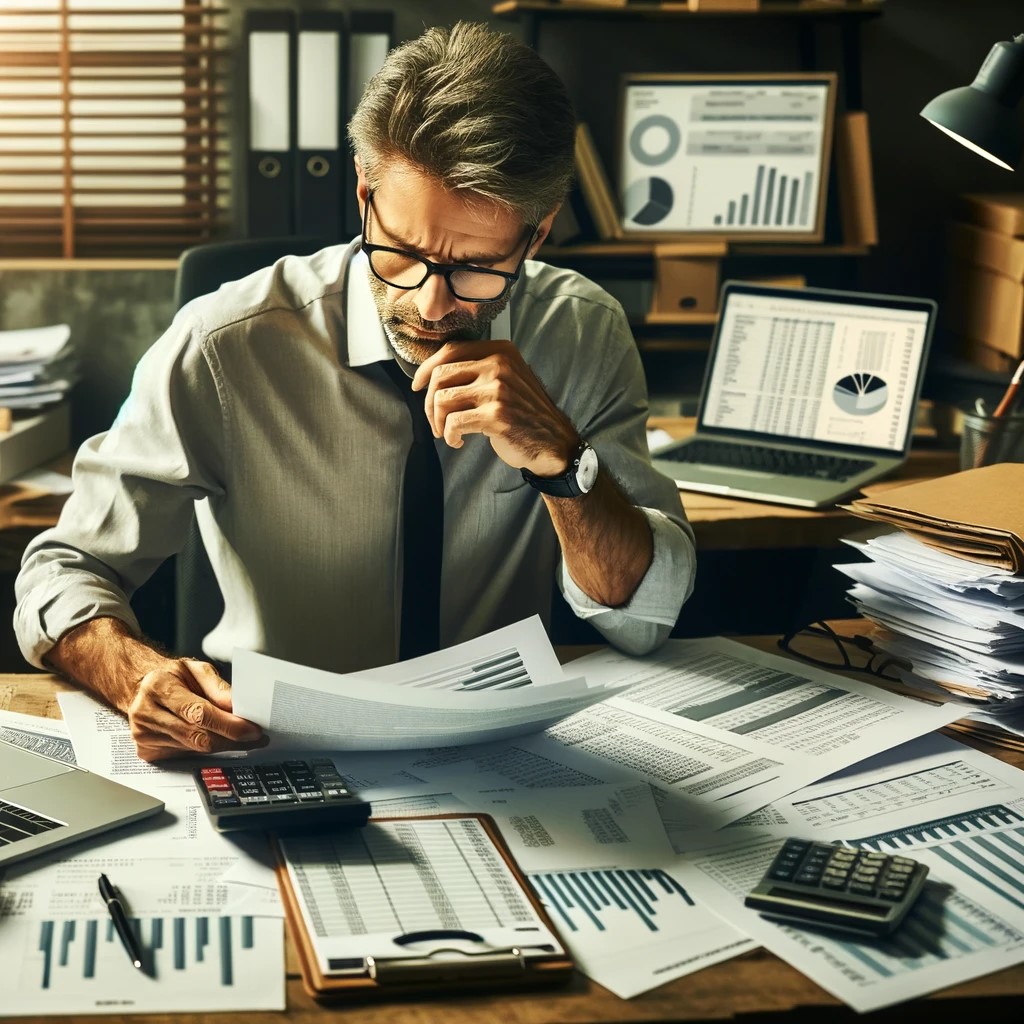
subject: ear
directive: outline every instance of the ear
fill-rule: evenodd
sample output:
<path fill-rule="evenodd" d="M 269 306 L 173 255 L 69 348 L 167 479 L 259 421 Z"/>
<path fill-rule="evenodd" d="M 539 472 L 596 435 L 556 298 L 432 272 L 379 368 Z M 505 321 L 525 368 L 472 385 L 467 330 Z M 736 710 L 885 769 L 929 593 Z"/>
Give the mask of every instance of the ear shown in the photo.
<path fill-rule="evenodd" d="M 533 258 L 540 248 L 550 232 L 552 224 L 560 209 L 560 205 L 553 210 L 541 221 L 536 230 L 534 240 L 531 244 L 528 253 L 528 258 Z"/>
<path fill-rule="evenodd" d="M 369 188 L 359 155 L 354 155 L 354 165 L 357 177 L 357 201 L 361 220 L 363 216 L 365 204 L 369 194 Z"/>

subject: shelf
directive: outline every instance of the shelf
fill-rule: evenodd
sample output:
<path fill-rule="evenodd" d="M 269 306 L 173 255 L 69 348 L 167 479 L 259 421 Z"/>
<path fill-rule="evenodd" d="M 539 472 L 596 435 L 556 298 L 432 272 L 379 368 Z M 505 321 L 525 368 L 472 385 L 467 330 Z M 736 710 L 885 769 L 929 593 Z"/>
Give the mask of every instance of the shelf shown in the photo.
<path fill-rule="evenodd" d="M 881 14 L 885 0 L 776 0 L 762 0 L 762 6 L 754 10 L 690 9 L 686 3 L 632 3 L 616 6 L 600 3 L 560 3 L 549 0 L 505 0 L 492 5 L 492 13 L 498 17 L 515 18 L 521 15 L 565 17 L 578 16 L 621 18 L 636 20 L 660 20 L 693 17 L 789 16 L 826 17 L 871 17 Z"/>
<path fill-rule="evenodd" d="M 678 313 L 647 313 L 641 317 L 631 318 L 631 325 L 636 326 L 677 326 L 681 327 L 713 325 L 718 319 L 717 313 L 711 312 L 699 312 L 689 313 L 682 312 Z"/>
<path fill-rule="evenodd" d="M 744 256 L 842 257 L 847 256 L 864 256 L 870 252 L 870 246 L 861 245 L 827 244 L 767 243 L 741 242 L 731 244 L 725 257 Z M 655 242 L 618 242 L 598 242 L 573 245 L 543 247 L 540 252 L 541 258 L 567 260 L 596 258 L 653 259 Z"/>
<path fill-rule="evenodd" d="M 0 258 L 0 272 L 28 270 L 43 271 L 121 271 L 176 270 L 178 263 L 178 259 L 164 258 L 86 258 L 82 257 L 68 258 L 50 257 L 32 258 L 28 257 L 16 258 Z"/>
<path fill-rule="evenodd" d="M 710 343 L 710 338 L 706 337 L 702 339 L 689 339 L 669 338 L 665 339 L 635 338 L 637 349 L 641 352 L 694 352 L 707 353 Z"/>

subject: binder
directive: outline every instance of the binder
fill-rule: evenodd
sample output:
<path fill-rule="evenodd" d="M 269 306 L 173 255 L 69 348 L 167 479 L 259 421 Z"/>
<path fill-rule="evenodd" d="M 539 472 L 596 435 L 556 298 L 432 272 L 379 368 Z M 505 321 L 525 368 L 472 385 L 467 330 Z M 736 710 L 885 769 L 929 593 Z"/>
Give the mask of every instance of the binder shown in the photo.
<path fill-rule="evenodd" d="M 509 851 L 491 817 L 484 814 L 443 814 L 424 817 L 373 819 L 363 828 L 277 837 L 278 881 L 306 992 L 320 1000 L 346 998 L 397 998 L 410 994 L 546 987 L 568 982 L 575 968 L 551 921 Z M 430 918 L 440 903 L 444 905 L 445 926 L 432 925 Z M 391 931 L 378 932 L 383 918 L 391 919 L 389 908 L 395 908 Z M 479 886 L 481 910 L 470 911 Z M 403 932 L 402 913 L 416 930 Z M 353 927 L 339 923 L 353 915 Z M 514 942 L 504 941 L 514 931 Z"/>
<path fill-rule="evenodd" d="M 246 227 L 248 238 L 288 236 L 294 234 L 293 207 L 293 169 L 294 111 L 291 70 L 294 60 L 294 16 L 290 10 L 246 10 L 244 24 L 248 106 L 246 159 L 247 200 Z"/>
<path fill-rule="evenodd" d="M 293 80 L 296 103 L 295 194 L 295 229 L 296 234 L 322 237 L 329 243 L 342 241 L 345 233 L 344 219 L 347 148 L 344 142 L 345 46 L 344 13 L 332 10 L 299 10 Z"/>
<path fill-rule="evenodd" d="M 351 117 L 370 79 L 382 66 L 394 42 L 394 19 L 391 11 L 367 10 L 353 10 L 349 17 L 349 39 L 347 93 L 347 117 Z M 357 179 L 352 161 L 348 159 L 346 168 L 347 176 L 345 190 L 346 211 L 345 215 L 346 233 L 350 236 L 359 235 L 361 222 L 356 194 Z"/>

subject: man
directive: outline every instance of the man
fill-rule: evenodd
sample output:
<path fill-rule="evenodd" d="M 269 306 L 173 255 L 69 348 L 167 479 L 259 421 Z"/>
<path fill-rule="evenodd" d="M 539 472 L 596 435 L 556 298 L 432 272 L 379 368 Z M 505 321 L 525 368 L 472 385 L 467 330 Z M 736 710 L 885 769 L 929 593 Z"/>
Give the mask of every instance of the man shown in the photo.
<path fill-rule="evenodd" d="M 83 444 L 75 464 L 75 489 L 57 526 L 29 545 L 17 583 L 16 629 L 26 658 L 79 682 L 127 714 L 140 756 L 147 759 L 260 745 L 260 729 L 231 713 L 230 686 L 208 662 L 168 657 L 142 639 L 127 598 L 184 539 L 194 512 L 224 597 L 225 615 L 203 643 L 208 658 L 227 663 L 235 646 L 339 672 L 396 661 L 419 619 L 435 627 L 434 645 L 449 646 L 536 612 L 548 619 L 554 574 L 570 607 L 625 651 L 646 652 L 665 639 L 693 585 L 693 541 L 673 483 L 652 470 L 645 443 L 646 394 L 642 368 L 621 309 L 605 292 L 578 275 L 530 261 L 547 235 L 572 177 L 574 120 L 563 84 L 533 51 L 482 26 L 462 25 L 433 30 L 394 51 L 370 85 L 351 123 L 364 231 L 359 242 L 291 258 L 188 304 L 138 365 L 130 394 L 110 431 Z M 419 507 L 403 508 L 412 448 L 439 463 L 443 485 L 443 540 L 417 542 Z M 440 601 L 413 604 L 432 557 L 440 574 Z"/>

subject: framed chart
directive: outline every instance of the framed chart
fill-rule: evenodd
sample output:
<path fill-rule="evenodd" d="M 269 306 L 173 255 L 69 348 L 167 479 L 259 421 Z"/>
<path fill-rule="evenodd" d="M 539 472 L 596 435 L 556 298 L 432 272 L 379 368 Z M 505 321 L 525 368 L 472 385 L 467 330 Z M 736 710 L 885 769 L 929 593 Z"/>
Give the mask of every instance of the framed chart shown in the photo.
<path fill-rule="evenodd" d="M 836 74 L 827 72 L 767 74 L 632 74 L 623 76 L 619 140 L 618 199 L 622 237 L 655 240 L 703 238 L 821 242 L 823 235 L 836 91 Z"/>

